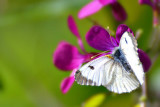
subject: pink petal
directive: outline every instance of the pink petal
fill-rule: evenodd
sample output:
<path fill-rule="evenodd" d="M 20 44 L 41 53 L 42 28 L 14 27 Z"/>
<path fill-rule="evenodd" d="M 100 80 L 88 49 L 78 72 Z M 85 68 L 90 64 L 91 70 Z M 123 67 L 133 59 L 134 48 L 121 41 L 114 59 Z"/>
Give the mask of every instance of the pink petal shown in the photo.
<path fill-rule="evenodd" d="M 77 26 L 72 16 L 69 16 L 68 19 L 68 26 L 71 32 L 77 37 L 79 46 L 80 46 L 81 49 L 85 54 L 86 52 L 84 48 L 83 43 L 81 39 L 80 34 L 79 34 Z"/>
<path fill-rule="evenodd" d="M 107 5 L 117 2 L 117 0 L 100 0 L 98 1 L 104 5 Z"/>
<path fill-rule="evenodd" d="M 95 13 L 99 11 L 103 6 L 99 1 L 100 0 L 94 0 L 88 4 L 81 9 L 78 14 L 78 16 L 81 20 L 82 19 Z"/>
<path fill-rule="evenodd" d="M 133 34 L 131 35 L 134 35 L 132 30 L 126 25 L 122 24 L 120 24 L 117 29 L 116 32 L 116 39 L 119 44 L 119 40 L 120 41 L 122 34 L 123 36 L 123 33 L 127 31 L 131 33 Z"/>
<path fill-rule="evenodd" d="M 75 80 L 74 77 L 75 76 L 72 76 L 68 77 L 63 80 L 62 79 L 61 86 L 62 87 L 60 87 L 63 94 L 66 94 L 69 90 L 73 84 Z"/>
<path fill-rule="evenodd" d="M 125 21 L 127 17 L 127 15 L 125 9 L 121 6 L 122 5 L 117 2 L 116 2 L 111 4 L 112 8 L 112 12 L 114 16 L 117 21 Z"/>
<path fill-rule="evenodd" d="M 114 49 L 114 47 L 118 46 L 116 40 L 112 37 L 110 35 L 105 29 L 99 26 L 93 26 L 88 32 L 86 35 L 86 39 L 89 45 L 94 48 L 98 50 L 106 51 L 110 51 Z"/>
<path fill-rule="evenodd" d="M 78 38 L 80 38 L 80 34 L 79 34 L 77 26 L 72 16 L 68 16 L 68 26 L 71 32 Z"/>
<path fill-rule="evenodd" d="M 78 49 L 74 46 L 68 43 L 63 41 L 64 42 L 60 42 L 58 46 L 53 55 L 53 62 L 57 68 L 61 69 L 62 70 L 69 71 L 67 70 L 72 70 L 80 66 L 84 59 L 84 55 L 81 55 L 78 51 Z"/>
<path fill-rule="evenodd" d="M 142 62 L 144 70 L 144 72 L 147 72 L 151 66 L 151 61 L 148 55 L 140 49 L 138 49 L 138 52 L 141 63 Z"/>

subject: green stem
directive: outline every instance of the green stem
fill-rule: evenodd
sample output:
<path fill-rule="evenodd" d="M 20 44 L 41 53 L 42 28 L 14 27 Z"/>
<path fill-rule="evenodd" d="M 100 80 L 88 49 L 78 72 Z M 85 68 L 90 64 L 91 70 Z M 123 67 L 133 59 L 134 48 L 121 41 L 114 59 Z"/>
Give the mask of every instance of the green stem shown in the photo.
<path fill-rule="evenodd" d="M 152 33 L 149 45 L 149 49 L 147 50 L 150 50 L 146 53 L 148 53 L 150 57 L 152 62 L 152 66 L 153 66 L 157 59 L 160 53 L 160 25 L 156 25 L 158 26 L 154 26 L 153 29 L 153 33 Z M 142 86 L 142 94 L 140 100 L 140 107 L 146 107 L 147 95 L 147 84 L 146 75 L 145 73 L 144 82 Z"/>
<path fill-rule="evenodd" d="M 144 76 L 144 82 L 142 86 L 142 95 L 140 99 L 141 103 L 140 101 L 140 106 L 142 107 L 146 107 L 146 103 L 147 95 L 147 85 L 146 76 Z"/>

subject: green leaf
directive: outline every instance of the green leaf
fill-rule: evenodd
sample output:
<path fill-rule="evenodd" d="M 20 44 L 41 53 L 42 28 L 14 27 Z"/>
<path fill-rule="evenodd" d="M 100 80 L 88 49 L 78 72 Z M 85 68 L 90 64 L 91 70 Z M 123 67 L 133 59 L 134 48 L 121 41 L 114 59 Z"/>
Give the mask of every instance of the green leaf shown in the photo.
<path fill-rule="evenodd" d="M 102 93 L 98 93 L 100 94 L 97 94 L 91 97 L 84 103 L 83 107 L 97 107 L 101 105 L 105 99 L 106 98 L 106 94 Z"/>
<path fill-rule="evenodd" d="M 140 104 L 137 104 L 133 107 L 141 107 Z"/>

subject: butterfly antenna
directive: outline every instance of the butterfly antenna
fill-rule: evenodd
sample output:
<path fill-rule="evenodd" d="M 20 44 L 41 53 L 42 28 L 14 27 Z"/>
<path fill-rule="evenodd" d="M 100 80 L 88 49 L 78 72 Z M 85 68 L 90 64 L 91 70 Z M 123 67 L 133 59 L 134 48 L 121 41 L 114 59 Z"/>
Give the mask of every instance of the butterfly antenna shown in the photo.
<path fill-rule="evenodd" d="M 98 56 L 104 53 L 108 52 L 110 51 L 105 51 L 100 53 L 99 53 L 91 57 L 91 59 L 93 59 Z"/>
<path fill-rule="evenodd" d="M 109 27 L 107 27 L 107 31 L 109 32 L 111 42 L 114 47 L 115 47 L 114 43 L 113 43 L 111 35 L 110 36 L 111 30 L 110 32 Z"/>
<path fill-rule="evenodd" d="M 116 46 L 113 44 L 113 43 L 111 35 L 110 36 L 111 42 L 114 47 Z"/>

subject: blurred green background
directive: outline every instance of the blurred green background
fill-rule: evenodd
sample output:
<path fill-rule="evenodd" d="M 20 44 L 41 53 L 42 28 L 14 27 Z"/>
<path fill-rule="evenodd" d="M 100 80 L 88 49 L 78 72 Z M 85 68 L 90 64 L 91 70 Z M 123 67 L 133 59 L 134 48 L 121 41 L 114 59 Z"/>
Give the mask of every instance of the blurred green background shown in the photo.
<path fill-rule="evenodd" d="M 67 94 L 63 95 L 60 90 L 60 84 L 62 79 L 70 74 L 70 72 L 63 72 L 56 68 L 53 64 L 52 59 L 53 61 L 52 55 L 58 43 L 62 40 L 67 41 L 76 46 L 78 46 L 76 38 L 72 35 L 67 26 L 67 18 L 69 14 L 73 16 L 76 21 L 85 46 L 85 49 L 89 52 L 96 52 L 98 51 L 92 48 L 86 43 L 85 39 L 85 35 L 92 25 L 92 22 L 87 19 L 80 20 L 77 18 L 77 14 L 81 7 L 91 1 L 89 0 L 0 0 L 0 107 L 78 107 L 82 105 L 85 101 L 93 95 L 99 93 L 104 93 L 107 95 L 105 100 L 101 106 L 112 107 L 132 107 L 140 100 L 136 99 L 140 96 L 140 87 L 139 89 L 128 94 L 116 95 L 108 92 L 104 87 L 100 87 L 80 86 L 75 83 L 71 89 Z M 128 17 L 124 23 L 128 25 L 135 33 L 137 29 L 141 29 L 144 31 L 138 41 L 140 49 L 147 50 L 148 45 L 146 45 L 149 41 L 149 37 L 152 32 L 152 11 L 150 7 L 146 6 L 141 6 L 138 4 L 138 0 L 119 0 L 126 10 Z M 97 13 L 91 16 L 90 19 L 95 20 L 103 26 L 105 27 L 109 26 L 112 30 L 116 31 L 118 24 L 112 15 L 110 6 L 107 6 Z M 160 87 L 158 83 L 160 80 L 160 68 L 158 62 L 160 62 L 159 59 L 147 75 L 148 85 L 150 91 L 153 96 L 155 92 L 159 93 Z"/>

